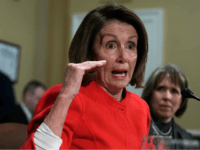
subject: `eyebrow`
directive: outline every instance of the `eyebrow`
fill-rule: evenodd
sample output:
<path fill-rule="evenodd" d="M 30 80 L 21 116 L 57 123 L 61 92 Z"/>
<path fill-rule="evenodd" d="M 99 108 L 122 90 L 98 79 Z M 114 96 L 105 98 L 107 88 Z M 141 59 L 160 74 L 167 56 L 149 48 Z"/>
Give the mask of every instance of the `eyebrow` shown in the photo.
<path fill-rule="evenodd" d="M 117 39 L 117 36 L 113 34 L 107 33 L 103 34 L 100 34 L 100 44 L 102 44 L 102 41 L 105 36 L 111 36 Z M 127 39 L 138 38 L 138 36 L 136 35 L 134 35 L 130 37 Z"/>
<path fill-rule="evenodd" d="M 111 36 L 115 38 L 117 38 L 117 36 L 113 34 L 107 33 L 103 34 L 100 34 L 100 44 L 102 44 L 103 38 L 106 36 Z"/>

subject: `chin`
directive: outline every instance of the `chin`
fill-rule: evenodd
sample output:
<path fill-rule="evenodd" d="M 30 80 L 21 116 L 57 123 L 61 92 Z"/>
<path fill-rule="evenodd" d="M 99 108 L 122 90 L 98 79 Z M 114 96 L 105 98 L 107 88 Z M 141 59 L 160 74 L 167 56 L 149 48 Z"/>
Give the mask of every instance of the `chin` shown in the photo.
<path fill-rule="evenodd" d="M 128 84 L 127 82 L 116 82 L 109 84 L 114 88 L 120 90 L 125 88 Z"/>
<path fill-rule="evenodd" d="M 167 119 L 171 117 L 171 115 L 165 114 L 164 114 L 160 116 L 162 117 L 160 118 Z"/>

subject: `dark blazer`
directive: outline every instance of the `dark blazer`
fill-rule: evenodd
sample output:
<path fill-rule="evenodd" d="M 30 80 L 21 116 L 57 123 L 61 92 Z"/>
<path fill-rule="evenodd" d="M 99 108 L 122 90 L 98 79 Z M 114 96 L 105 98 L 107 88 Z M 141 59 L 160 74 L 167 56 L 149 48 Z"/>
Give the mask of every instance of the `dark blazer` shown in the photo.
<path fill-rule="evenodd" d="M 0 123 L 6 123 L 10 122 L 17 123 L 27 124 L 29 123 L 24 112 L 20 106 L 21 105 L 18 105 L 14 107 L 2 115 L 0 119 Z"/>
<path fill-rule="evenodd" d="M 173 136 L 173 139 L 184 140 L 184 139 L 193 140 L 193 138 L 192 134 L 188 132 L 184 129 L 179 126 L 179 125 L 175 123 L 174 119 L 172 119 L 172 125 L 173 131 L 172 129 L 173 134 L 172 132 Z M 180 143 L 178 145 L 178 143 L 174 145 L 173 148 L 174 149 L 186 149 L 186 147 L 184 147 L 184 145 Z M 154 135 L 153 129 L 151 125 L 150 128 L 149 135 Z"/>
<path fill-rule="evenodd" d="M 193 138 L 192 134 L 188 132 L 182 128 L 177 124 L 173 121 L 173 130 L 174 128 L 173 133 L 175 139 L 193 139 Z"/>
<path fill-rule="evenodd" d="M 7 111 L 15 106 L 16 106 L 15 100 L 15 96 L 13 87 L 13 83 L 6 75 L 1 72 L 0 73 L 0 95 L 1 99 L 0 104 L 0 116 Z"/>

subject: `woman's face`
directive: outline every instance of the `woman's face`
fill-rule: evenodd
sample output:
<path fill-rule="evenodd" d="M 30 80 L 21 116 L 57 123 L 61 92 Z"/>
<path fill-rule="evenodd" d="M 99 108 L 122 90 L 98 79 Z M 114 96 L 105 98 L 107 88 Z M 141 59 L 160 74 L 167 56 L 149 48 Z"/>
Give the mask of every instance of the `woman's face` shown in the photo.
<path fill-rule="evenodd" d="M 170 76 L 171 75 L 167 73 L 163 79 L 152 92 L 152 97 L 150 103 L 150 108 L 152 113 L 156 116 L 162 121 L 168 123 L 166 122 L 170 122 L 173 116 L 180 107 L 182 101 L 181 88 L 180 89 L 179 85 L 175 85 L 175 84 L 171 82 Z"/>
<path fill-rule="evenodd" d="M 96 59 L 99 60 L 105 60 L 107 61 L 106 65 L 101 68 L 98 69 L 98 73 L 97 82 L 105 89 L 110 93 L 113 94 L 123 90 L 123 88 L 127 86 L 131 79 L 134 71 L 137 59 L 137 50 L 138 36 L 136 31 L 132 25 L 118 21 L 119 20 L 113 20 L 106 23 L 106 24 L 100 31 L 97 35 L 94 44 L 94 48 L 96 55 Z"/>

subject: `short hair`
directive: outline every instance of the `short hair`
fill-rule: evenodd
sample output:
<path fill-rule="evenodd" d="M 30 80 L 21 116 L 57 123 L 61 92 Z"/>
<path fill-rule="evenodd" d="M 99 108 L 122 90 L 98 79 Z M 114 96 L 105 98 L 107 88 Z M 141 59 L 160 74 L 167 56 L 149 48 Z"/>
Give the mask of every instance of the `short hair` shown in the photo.
<path fill-rule="evenodd" d="M 157 68 L 150 76 L 145 85 L 145 87 L 142 93 L 142 96 L 141 96 L 148 104 L 150 107 L 151 96 L 152 98 L 152 93 L 160 82 L 162 81 L 166 74 L 170 73 L 170 78 L 172 82 L 173 83 L 179 86 L 181 90 L 188 87 L 188 82 L 185 74 L 181 69 L 181 68 L 174 64 L 168 64 Z M 182 96 L 182 101 L 179 109 L 176 111 L 175 116 L 177 117 L 181 117 L 186 110 L 187 106 L 188 100 L 187 98 Z M 151 108 L 150 109 L 151 111 Z"/>
<path fill-rule="evenodd" d="M 111 3 L 109 3 L 105 5 L 97 8 L 88 13 L 82 22 L 72 40 L 68 55 L 70 64 L 71 63 L 79 63 L 90 60 L 95 60 L 95 53 L 93 48 L 95 39 L 100 30 L 104 27 L 107 22 L 112 20 L 116 20 L 127 23 L 133 26 L 136 30 L 138 35 L 137 60 L 137 61 L 133 75 L 131 80 L 130 83 L 132 86 L 136 84 L 136 88 L 141 87 L 143 80 L 146 62 L 147 58 L 148 46 L 148 42 L 147 33 L 143 23 L 139 17 L 132 11 L 129 10 L 125 7 L 121 5 L 115 5 Z M 94 73 L 93 75 L 90 73 L 86 73 L 83 78 L 83 80 L 82 84 L 90 81 L 94 79 Z"/>
<path fill-rule="evenodd" d="M 25 86 L 23 90 L 23 98 L 25 96 L 26 92 L 34 92 L 36 88 L 41 87 L 45 90 L 47 90 L 47 86 L 43 83 L 37 80 L 32 80 L 28 82 Z"/>

